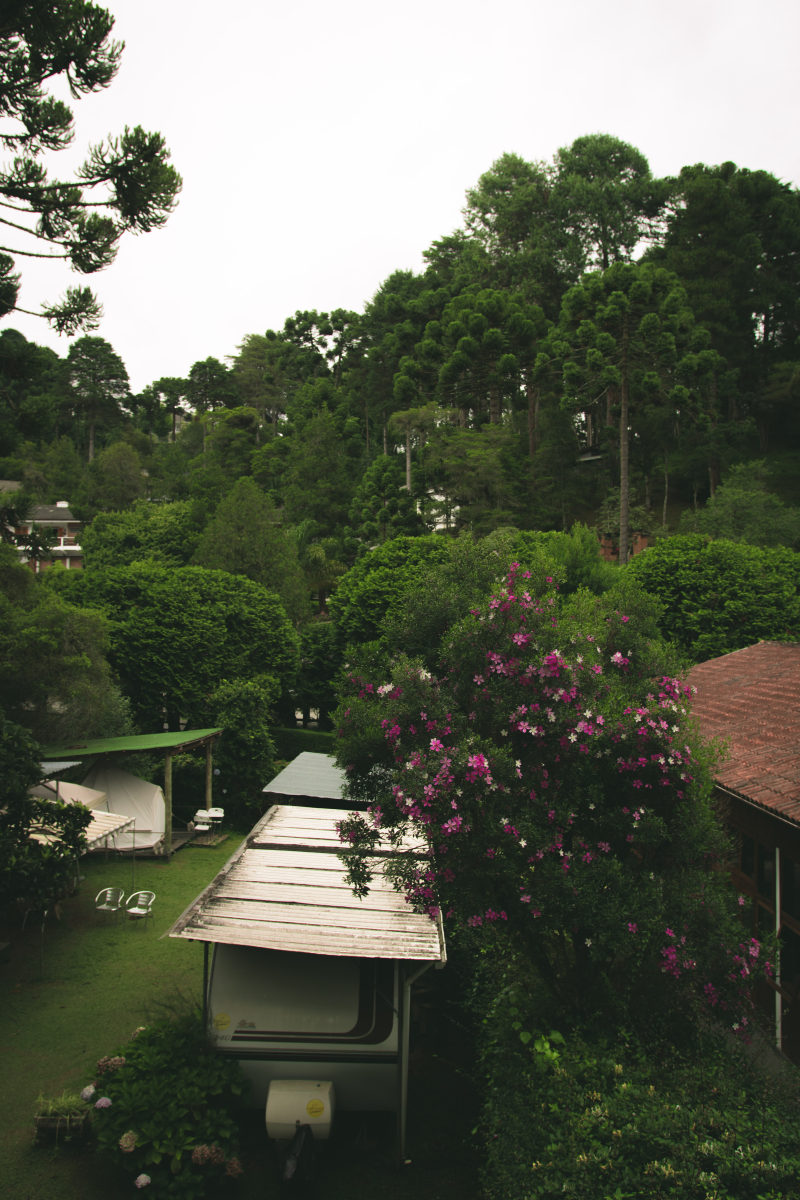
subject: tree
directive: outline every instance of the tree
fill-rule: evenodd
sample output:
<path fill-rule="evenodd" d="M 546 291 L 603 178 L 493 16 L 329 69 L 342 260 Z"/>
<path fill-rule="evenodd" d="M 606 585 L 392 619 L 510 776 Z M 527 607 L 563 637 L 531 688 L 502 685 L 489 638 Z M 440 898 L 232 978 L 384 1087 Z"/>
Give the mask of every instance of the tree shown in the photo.
<path fill-rule="evenodd" d="M 266 674 L 248 679 L 222 680 L 211 696 L 208 707 L 208 724 L 223 730 L 218 749 L 215 753 L 215 768 L 219 774 L 218 785 L 224 796 L 226 815 L 234 822 L 252 824 L 263 812 L 263 788 L 275 773 L 276 749 L 270 732 L 279 690 L 278 682 Z"/>
<path fill-rule="evenodd" d="M 641 242 L 653 234 L 669 194 L 669 185 L 652 177 L 647 159 L 634 147 L 607 134 L 594 134 L 577 138 L 570 147 L 560 149 L 556 156 L 556 178 L 553 188 L 553 207 L 559 219 L 579 241 L 585 266 L 606 269 L 615 261 L 630 261 Z"/>
<path fill-rule="evenodd" d="M 723 482 L 703 507 L 697 510 L 687 510 L 682 514 L 680 526 L 682 532 L 700 532 L 717 539 L 722 538 L 763 547 L 783 545 L 800 551 L 800 508 L 785 505 L 776 494 L 768 489 L 768 471 L 766 462 L 762 460 L 733 467 Z"/>
<path fill-rule="evenodd" d="M 403 472 L 397 460 L 384 455 L 376 459 L 367 469 L 356 491 L 350 510 L 350 520 L 356 539 L 364 549 L 403 534 L 412 535 L 425 532 L 425 527 L 418 513 L 409 488 L 403 486 Z"/>
<path fill-rule="evenodd" d="M 713 540 L 702 534 L 682 534 L 659 541 L 635 557 L 626 568 L 631 577 L 664 607 L 659 623 L 664 636 L 674 642 L 693 662 L 704 661 L 763 640 L 790 641 L 800 640 L 800 554 L 785 547 L 761 548 L 723 539 Z"/>
<path fill-rule="evenodd" d="M 22 489 L 0 493 L 0 541 L 12 545 L 17 545 L 17 538 L 16 529 L 26 521 L 31 508 L 31 500 Z"/>
<path fill-rule="evenodd" d="M 539 305 L 551 318 L 555 318 L 564 289 L 578 280 L 585 259 L 578 236 L 566 227 L 554 205 L 555 170 L 552 165 L 526 162 L 516 154 L 503 154 L 467 193 L 467 204 L 464 212 L 467 231 L 485 250 L 491 264 L 492 285 L 520 291 Z"/>
<path fill-rule="evenodd" d="M 136 126 L 91 148 L 87 159 L 72 178 L 50 179 L 41 157 L 63 150 L 74 140 L 73 115 L 69 105 L 46 90 L 52 81 L 62 77 L 73 99 L 107 88 L 118 70 L 124 44 L 112 40 L 113 16 L 88 0 L 59 0 L 44 7 L 35 0 L 18 0 L 5 7 L 0 23 L 3 48 L 0 58 L 0 108 L 7 123 L 0 144 L 14 159 L 0 168 L 0 204 L 3 226 L 17 237 L 16 246 L 0 245 L 0 317 L 18 308 L 20 275 L 14 271 L 16 256 L 66 260 L 79 274 L 92 274 L 113 262 L 120 240 L 127 232 L 145 232 L 162 227 L 175 205 L 181 184 L 161 135 Z M 40 313 L 60 332 L 70 334 L 98 326 L 101 309 L 88 287 L 69 288 L 61 301 L 44 307 Z"/>
<path fill-rule="evenodd" d="M 415 406 L 414 394 L 408 399 L 396 395 L 394 385 L 395 376 L 405 356 L 410 355 L 423 334 L 428 321 L 438 316 L 448 294 L 442 288 L 439 297 L 431 281 L 410 271 L 396 271 L 386 279 L 366 307 L 361 320 L 361 356 L 348 373 L 348 384 L 358 404 L 362 419 L 367 455 L 374 453 L 374 441 L 382 443 L 383 452 L 389 452 L 387 422 L 393 411 Z"/>
<path fill-rule="evenodd" d="M 42 749 L 27 730 L 8 720 L 0 709 L 0 809 L 4 813 L 0 828 L 0 909 L 17 902 L 24 908 L 48 909 L 66 894 L 74 878 L 76 860 L 86 848 L 85 829 L 91 819 L 90 810 L 81 804 L 67 804 L 30 795 L 28 790 L 40 781 Z"/>
<path fill-rule="evenodd" d="M 25 553 L 25 559 L 34 564 L 34 571 L 39 572 L 41 561 L 52 557 L 52 552 L 57 540 L 56 535 L 52 529 L 32 522 L 28 531 L 17 536 L 16 543 Z"/>
<path fill-rule="evenodd" d="M 782 427 L 782 412 L 773 408 L 775 396 L 769 394 L 776 366 L 800 359 L 800 318 L 797 307 L 798 263 L 800 256 L 800 191 L 765 171 L 751 171 L 727 162 L 715 167 L 699 164 L 685 167 L 672 183 L 674 198 L 662 245 L 652 248 L 650 255 L 680 276 L 696 316 L 711 331 L 712 345 L 738 373 L 737 389 L 730 391 L 730 417 L 738 421 L 749 415 L 757 422 L 762 453 Z"/>
<path fill-rule="evenodd" d="M 186 414 L 188 402 L 187 395 L 189 388 L 186 380 L 176 377 L 162 377 L 151 385 L 161 409 L 171 417 L 171 435 L 174 443 L 176 436 L 178 417 Z"/>
<path fill-rule="evenodd" d="M 55 593 L 50 585 L 50 576 L 73 574 L 55 568 L 38 577 L 18 562 L 16 550 L 0 545 L 0 661 L 4 662 L 0 678 L 0 707 L 11 721 L 26 728 L 42 743 L 56 742 L 69 738 L 112 736 L 130 731 L 129 715 L 110 672 L 106 656 L 109 644 L 107 623 L 96 610 L 78 607 Z"/>
<path fill-rule="evenodd" d="M 126 441 L 117 441 L 100 451 L 93 460 L 88 495 L 89 502 L 95 510 L 99 509 L 116 511 L 126 509 L 145 494 L 146 484 L 142 461 L 135 447 Z"/>
<path fill-rule="evenodd" d="M 695 322 L 677 277 L 649 263 L 629 264 L 618 262 L 607 270 L 588 275 L 565 295 L 556 339 L 561 339 L 565 403 L 591 417 L 591 407 L 605 400 L 605 420 L 608 425 L 617 411 L 619 487 L 619 562 L 627 563 L 629 542 L 630 474 L 630 442 L 638 407 L 647 401 L 668 405 L 674 413 L 682 407 L 686 410 L 689 396 L 681 360 L 694 347 Z"/>
<path fill-rule="evenodd" d="M 129 397 L 129 379 L 125 365 L 107 341 L 99 337 L 86 336 L 72 343 L 67 356 L 69 381 L 75 414 L 87 429 L 87 461 L 92 462 L 95 451 L 95 432 L 98 425 L 109 427 L 120 420 L 122 403 Z"/>
<path fill-rule="evenodd" d="M 356 422 L 341 424 L 327 405 L 323 406 L 306 420 L 299 422 L 296 434 L 291 438 L 287 451 L 282 486 L 286 517 L 291 524 L 299 525 L 308 519 L 314 523 L 317 537 L 342 535 L 357 479 L 354 475 L 355 460 L 362 450 Z M 313 479 L 315 485 L 310 489 L 308 481 Z"/>
<path fill-rule="evenodd" d="M 177 729 L 207 720 L 209 699 L 223 680 L 247 679 L 262 675 L 266 669 L 277 681 L 281 692 L 287 691 L 294 682 L 299 654 L 298 638 L 277 595 L 248 578 L 194 566 L 173 569 L 142 562 L 129 567 L 61 573 L 54 583 L 80 602 L 113 618 L 109 656 L 132 707 L 138 726 L 146 730 Z"/>
<path fill-rule="evenodd" d="M 440 561 L 447 553 L 445 539 L 437 535 L 428 535 L 420 537 L 399 536 L 368 552 L 341 578 L 329 604 L 339 646 L 356 645 L 373 640 L 379 635 L 383 619 L 404 597 L 413 580 L 418 578 L 427 561 Z"/>
<path fill-rule="evenodd" d="M 237 406 L 240 401 L 235 379 L 231 370 L 214 357 L 208 357 L 204 360 L 194 363 L 190 369 L 186 382 L 186 399 L 197 414 L 211 412 L 220 407 L 232 408 Z"/>
<path fill-rule="evenodd" d="M 0 332 L 0 454 L 12 453 L 25 440 L 40 446 L 52 442 L 64 427 L 65 404 L 67 399 L 65 363 L 52 350 L 38 346 L 28 341 L 16 330 L 6 329 Z"/>
<path fill-rule="evenodd" d="M 201 534 L 201 525 L 196 508 L 190 501 L 175 501 L 171 503 L 155 503 L 151 501 L 138 500 L 122 511 L 100 512 L 84 530 L 81 536 L 86 566 L 92 570 L 113 566 L 124 566 L 148 560 L 163 566 L 176 567 L 190 563 Z"/>
<path fill-rule="evenodd" d="M 246 576 L 278 594 L 287 612 L 295 624 L 299 625 L 310 616 L 309 594 L 299 561 L 297 546 L 291 534 L 283 528 L 273 504 L 252 478 L 242 475 L 222 500 L 202 534 L 193 561 L 200 566 Z"/>
<path fill-rule="evenodd" d="M 490 424 L 478 429 L 443 424 L 438 426 L 426 445 L 424 459 L 427 483 L 442 500 L 429 502 L 428 508 L 431 513 L 443 517 L 447 525 L 481 534 L 493 529 L 515 523 L 524 513 L 529 493 L 524 480 L 515 479 L 514 472 L 519 465 L 518 440 L 510 430 L 502 426 Z"/>
<path fill-rule="evenodd" d="M 343 857 L 357 895 L 370 887 L 372 852 L 379 837 L 395 848 L 385 870 L 419 911 L 438 912 L 506 957 L 516 952 L 531 961 L 549 1018 L 606 1032 L 617 1025 L 642 1032 L 654 1024 L 665 1038 L 689 1021 L 723 1015 L 727 1025 L 752 1019 L 751 970 L 735 969 L 747 952 L 738 922 L 736 899 L 721 869 L 726 846 L 712 814 L 707 760 L 689 727 L 689 689 L 673 676 L 674 661 L 655 636 L 655 606 L 635 587 L 561 601 L 539 564 L 531 571 L 513 563 L 504 586 L 444 635 L 435 672 L 401 656 L 379 680 L 353 674 L 338 712 L 340 765 L 346 770 L 350 796 L 371 801 L 369 814 L 352 814 L 342 825 Z"/>

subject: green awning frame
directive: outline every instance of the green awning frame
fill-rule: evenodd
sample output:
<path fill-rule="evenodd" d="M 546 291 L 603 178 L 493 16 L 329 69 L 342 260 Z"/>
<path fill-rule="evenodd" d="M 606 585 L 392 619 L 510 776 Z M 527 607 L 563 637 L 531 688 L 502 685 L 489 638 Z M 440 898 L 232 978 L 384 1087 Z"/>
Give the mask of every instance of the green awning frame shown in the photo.
<path fill-rule="evenodd" d="M 200 730 L 185 730 L 181 732 L 166 732 L 101 739 L 90 739 L 62 745 L 44 747 L 43 758 L 50 760 L 81 760 L 92 757 L 126 755 L 158 750 L 164 757 L 165 834 L 164 839 L 165 854 L 168 860 L 172 849 L 172 758 L 174 754 L 205 746 L 206 758 L 205 781 L 205 807 L 210 809 L 212 798 L 212 747 L 214 742 L 223 732 L 222 727 Z"/>
<path fill-rule="evenodd" d="M 44 757 L 49 760 L 56 759 L 80 759 L 102 755 L 119 754 L 130 754 L 156 750 L 177 752 L 189 749 L 197 745 L 203 745 L 218 738 L 223 731 L 220 727 L 201 730 L 187 730 L 180 732 L 167 732 L 100 739 L 88 739 L 44 748 Z"/>

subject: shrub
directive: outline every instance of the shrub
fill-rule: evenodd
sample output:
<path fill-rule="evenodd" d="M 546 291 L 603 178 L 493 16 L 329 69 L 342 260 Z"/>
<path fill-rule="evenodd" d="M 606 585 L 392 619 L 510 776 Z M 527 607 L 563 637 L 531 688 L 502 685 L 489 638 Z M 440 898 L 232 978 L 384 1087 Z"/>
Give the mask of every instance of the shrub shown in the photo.
<path fill-rule="evenodd" d="M 714 541 L 699 533 L 669 537 L 640 553 L 624 571 L 662 604 L 664 611 L 660 623 L 663 634 L 696 662 L 704 661 L 750 645 L 762 639 L 786 641 L 800 637 L 800 554 L 785 547 L 762 548 L 722 539 Z"/>
<path fill-rule="evenodd" d="M 208 1046 L 198 1014 L 173 1020 L 164 1020 L 137 1032 L 119 1054 L 99 1060 L 95 1082 L 83 1090 L 84 1099 L 93 1106 L 98 1149 L 117 1163 L 140 1189 L 153 1185 L 152 1195 L 188 1199 L 220 1195 L 226 1184 L 242 1173 L 238 1158 L 238 1133 L 235 1110 L 244 1086 L 237 1065 L 223 1059 Z"/>
<path fill-rule="evenodd" d="M 556 1195 L 581 1200 L 658 1200 L 672 1196 L 687 1200 L 787 1200 L 796 1197 L 800 1157 L 793 1132 L 800 1108 L 796 1080 L 763 1075 L 731 1044 L 707 1031 L 697 1034 L 693 1049 L 682 1056 L 666 1045 L 645 1047 L 619 1029 L 604 1039 L 542 1021 L 529 968 L 517 961 L 504 969 L 495 961 L 484 987 L 482 1057 L 484 1106 L 481 1125 L 485 1145 L 484 1194 L 487 1200 L 545 1200 Z"/>

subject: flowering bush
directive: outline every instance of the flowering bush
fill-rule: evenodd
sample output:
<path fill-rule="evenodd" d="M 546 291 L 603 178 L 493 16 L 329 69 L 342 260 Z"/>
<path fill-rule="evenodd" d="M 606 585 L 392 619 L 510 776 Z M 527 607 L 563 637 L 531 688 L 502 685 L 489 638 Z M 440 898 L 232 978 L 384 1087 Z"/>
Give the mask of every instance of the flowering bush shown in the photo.
<path fill-rule="evenodd" d="M 389 679 L 371 680 L 354 673 L 339 712 L 340 761 L 347 771 L 351 795 L 374 800 L 367 815 L 353 814 L 340 826 L 349 876 L 357 893 L 368 889 L 377 839 L 395 844 L 389 870 L 416 908 L 445 916 L 472 930 L 510 937 L 526 948 L 558 1001 L 580 1015 L 626 1012 L 635 994 L 640 1011 L 681 1020 L 698 997 L 732 1026 L 746 1029 L 755 956 L 746 953 L 747 974 L 734 969 L 738 944 L 735 901 L 721 872 L 709 870 L 722 858 L 723 842 L 709 805 L 709 767 L 692 731 L 689 688 L 663 669 L 664 653 L 651 638 L 652 618 L 636 590 L 562 601 L 552 578 L 522 570 L 514 564 L 501 591 L 444 636 L 436 676 L 407 660 L 396 660 Z M 402 838 L 410 831 L 422 836 L 429 855 L 402 853 Z"/>
<path fill-rule="evenodd" d="M 199 1020 L 195 1017 L 163 1022 L 135 1031 L 123 1054 L 101 1058 L 96 1067 L 105 1094 L 94 1102 L 94 1125 L 99 1149 L 117 1162 L 138 1189 L 151 1188 L 153 1196 L 190 1198 L 221 1195 L 225 1184 L 239 1176 L 242 1170 L 237 1154 L 239 1136 L 234 1111 L 243 1086 L 237 1065 L 224 1060 L 208 1047 Z M 88 1085 L 83 1093 L 90 1102 L 94 1099 L 96 1083 Z"/>

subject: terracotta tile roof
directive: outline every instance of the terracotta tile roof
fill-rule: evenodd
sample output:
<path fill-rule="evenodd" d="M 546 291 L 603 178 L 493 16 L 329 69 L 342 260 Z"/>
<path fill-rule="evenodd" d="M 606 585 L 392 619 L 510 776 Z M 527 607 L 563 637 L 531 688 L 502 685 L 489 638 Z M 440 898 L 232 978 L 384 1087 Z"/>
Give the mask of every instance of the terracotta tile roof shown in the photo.
<path fill-rule="evenodd" d="M 688 673 L 688 681 L 697 689 L 692 708 L 704 737 L 725 739 L 729 747 L 729 757 L 721 763 L 716 775 L 718 784 L 791 821 L 800 824 L 800 643 L 761 642 L 698 665 Z"/>

